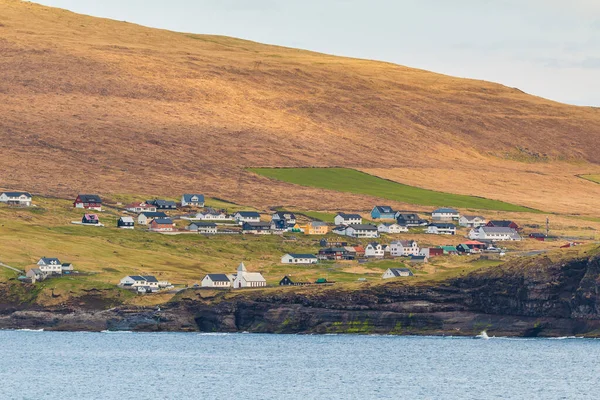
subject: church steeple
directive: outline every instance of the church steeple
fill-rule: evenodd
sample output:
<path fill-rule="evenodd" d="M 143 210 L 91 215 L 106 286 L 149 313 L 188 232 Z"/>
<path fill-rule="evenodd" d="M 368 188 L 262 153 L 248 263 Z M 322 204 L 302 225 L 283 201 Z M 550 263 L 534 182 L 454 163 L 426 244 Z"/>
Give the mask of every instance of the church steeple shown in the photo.
<path fill-rule="evenodd" d="M 243 262 L 241 262 L 238 267 L 237 270 L 239 272 L 247 272 L 247 270 Z"/>

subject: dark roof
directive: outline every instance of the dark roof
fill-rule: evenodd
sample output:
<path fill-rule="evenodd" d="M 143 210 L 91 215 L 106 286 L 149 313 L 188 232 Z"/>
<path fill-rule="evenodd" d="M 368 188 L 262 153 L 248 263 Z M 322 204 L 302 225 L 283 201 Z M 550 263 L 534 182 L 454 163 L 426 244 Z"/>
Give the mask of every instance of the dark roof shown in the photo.
<path fill-rule="evenodd" d="M 140 215 L 143 215 L 147 217 L 156 218 L 165 218 L 168 216 L 163 212 L 141 212 Z"/>
<path fill-rule="evenodd" d="M 158 224 L 173 224 L 173 221 L 169 218 L 157 218 L 152 221 Z"/>
<path fill-rule="evenodd" d="M 288 219 L 296 219 L 295 215 L 294 214 L 290 212 L 279 211 L 272 214 L 274 215 L 278 215 L 280 219 L 285 219 L 285 216 L 288 215 Z"/>
<path fill-rule="evenodd" d="M 258 212 L 250 211 L 239 211 L 235 214 L 238 214 L 243 217 L 249 217 L 260 218 L 260 214 Z"/>
<path fill-rule="evenodd" d="M 79 194 L 79 197 L 82 202 L 89 203 L 102 203 L 102 202 L 101 198 L 97 195 L 83 194 Z"/>
<path fill-rule="evenodd" d="M 350 228 L 350 227 L 356 230 L 377 230 L 377 227 L 373 225 L 367 224 L 355 224 L 347 226 Z"/>
<path fill-rule="evenodd" d="M 362 219 L 362 216 L 358 214 L 353 214 L 339 213 L 336 215 L 341 216 L 345 219 Z"/>
<path fill-rule="evenodd" d="M 159 281 L 153 276 L 128 276 L 131 278 L 136 281 L 157 282 Z"/>
<path fill-rule="evenodd" d="M 491 224 L 495 227 L 510 227 L 511 224 L 513 224 L 513 221 L 505 220 L 495 220 L 488 222 Z"/>
<path fill-rule="evenodd" d="M 411 270 L 407 268 L 390 268 L 390 271 L 396 276 L 401 276 L 401 273 L 407 273 L 411 276 L 413 276 L 413 274 Z"/>
<path fill-rule="evenodd" d="M 289 253 L 290 256 L 294 258 L 316 258 L 314 259 L 318 258 L 314 255 L 312 254 L 305 254 Z"/>
<path fill-rule="evenodd" d="M 23 195 L 25 195 L 28 197 L 32 197 L 30 193 L 26 192 L 0 192 L 0 194 L 4 194 L 8 197 L 19 197 Z"/>
<path fill-rule="evenodd" d="M 226 282 L 230 281 L 230 280 L 226 274 L 207 274 L 208 277 L 213 281 Z"/>
<path fill-rule="evenodd" d="M 435 210 L 434 209 L 433 213 L 457 213 L 459 212 L 455 209 L 451 208 L 439 208 Z"/>
<path fill-rule="evenodd" d="M 413 213 L 398 213 L 398 219 L 409 220 L 418 220 L 420 219 L 418 215 Z"/>
<path fill-rule="evenodd" d="M 433 223 L 428 226 L 435 226 L 442 229 L 448 229 L 455 228 L 457 227 L 453 224 L 449 223 Z"/>
<path fill-rule="evenodd" d="M 194 197 L 194 196 L 198 197 L 198 202 L 200 202 L 204 203 L 204 195 L 198 194 L 183 194 L 183 198 L 186 202 L 190 202 L 192 197 Z"/>
<path fill-rule="evenodd" d="M 391 208 L 393 207 L 387 206 L 375 206 L 374 208 L 378 210 L 381 213 L 395 213 L 395 211 Z"/>
<path fill-rule="evenodd" d="M 48 264 L 61 264 L 58 258 L 54 258 L 42 257 L 40 261 L 43 261 L 43 263 Z"/>
<path fill-rule="evenodd" d="M 151 200 L 147 201 L 148 204 L 152 204 L 158 206 L 165 206 L 163 207 L 170 206 L 176 206 L 176 203 L 173 201 L 158 199 L 153 199 L 155 200 Z"/>
<path fill-rule="evenodd" d="M 189 226 L 193 226 L 194 225 L 198 227 L 216 227 L 218 226 L 214 223 L 200 222 L 194 222 L 189 225 Z"/>
<path fill-rule="evenodd" d="M 267 222 L 245 222 L 243 225 L 243 229 L 250 228 L 269 228 L 270 230 L 271 224 L 272 223 Z"/>
<path fill-rule="evenodd" d="M 411 256 L 411 260 L 425 260 L 426 258 L 426 256 L 419 256 L 421 255 L 417 256 L 413 255 Z"/>

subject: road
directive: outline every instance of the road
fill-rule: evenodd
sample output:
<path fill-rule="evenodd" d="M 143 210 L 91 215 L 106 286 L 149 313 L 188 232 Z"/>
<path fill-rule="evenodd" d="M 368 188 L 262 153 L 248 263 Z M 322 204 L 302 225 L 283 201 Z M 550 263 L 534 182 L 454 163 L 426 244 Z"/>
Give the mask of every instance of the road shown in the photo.
<path fill-rule="evenodd" d="M 18 269 L 5 264 L 1 262 L 0 261 L 0 266 L 14 271 L 20 273 L 24 273 L 24 271 Z"/>

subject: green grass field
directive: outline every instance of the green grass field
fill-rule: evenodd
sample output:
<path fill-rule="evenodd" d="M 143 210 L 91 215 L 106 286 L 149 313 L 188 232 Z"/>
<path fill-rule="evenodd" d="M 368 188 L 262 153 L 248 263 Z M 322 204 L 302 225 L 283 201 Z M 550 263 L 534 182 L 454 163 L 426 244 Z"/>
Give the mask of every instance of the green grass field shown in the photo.
<path fill-rule="evenodd" d="M 356 170 L 341 168 L 250 168 L 251 171 L 263 176 L 299 185 L 373 196 L 381 198 L 410 204 L 428 206 L 446 206 L 486 210 L 492 210 L 516 212 L 538 212 L 529 208 L 500 201 L 477 197 L 439 192 L 402 184 L 379 178 Z"/>
<path fill-rule="evenodd" d="M 600 175 L 596 174 L 591 174 L 589 175 L 578 175 L 578 177 L 595 183 L 600 184 Z"/>

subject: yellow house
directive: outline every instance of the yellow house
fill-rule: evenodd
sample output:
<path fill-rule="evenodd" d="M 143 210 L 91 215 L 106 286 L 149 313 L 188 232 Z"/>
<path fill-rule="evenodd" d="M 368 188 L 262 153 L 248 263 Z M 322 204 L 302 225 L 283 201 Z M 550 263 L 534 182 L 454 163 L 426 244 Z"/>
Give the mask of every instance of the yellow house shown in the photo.
<path fill-rule="evenodd" d="M 314 221 L 303 225 L 297 224 L 293 227 L 295 231 L 301 231 L 307 235 L 326 235 L 329 231 L 329 227 L 325 222 Z"/>

